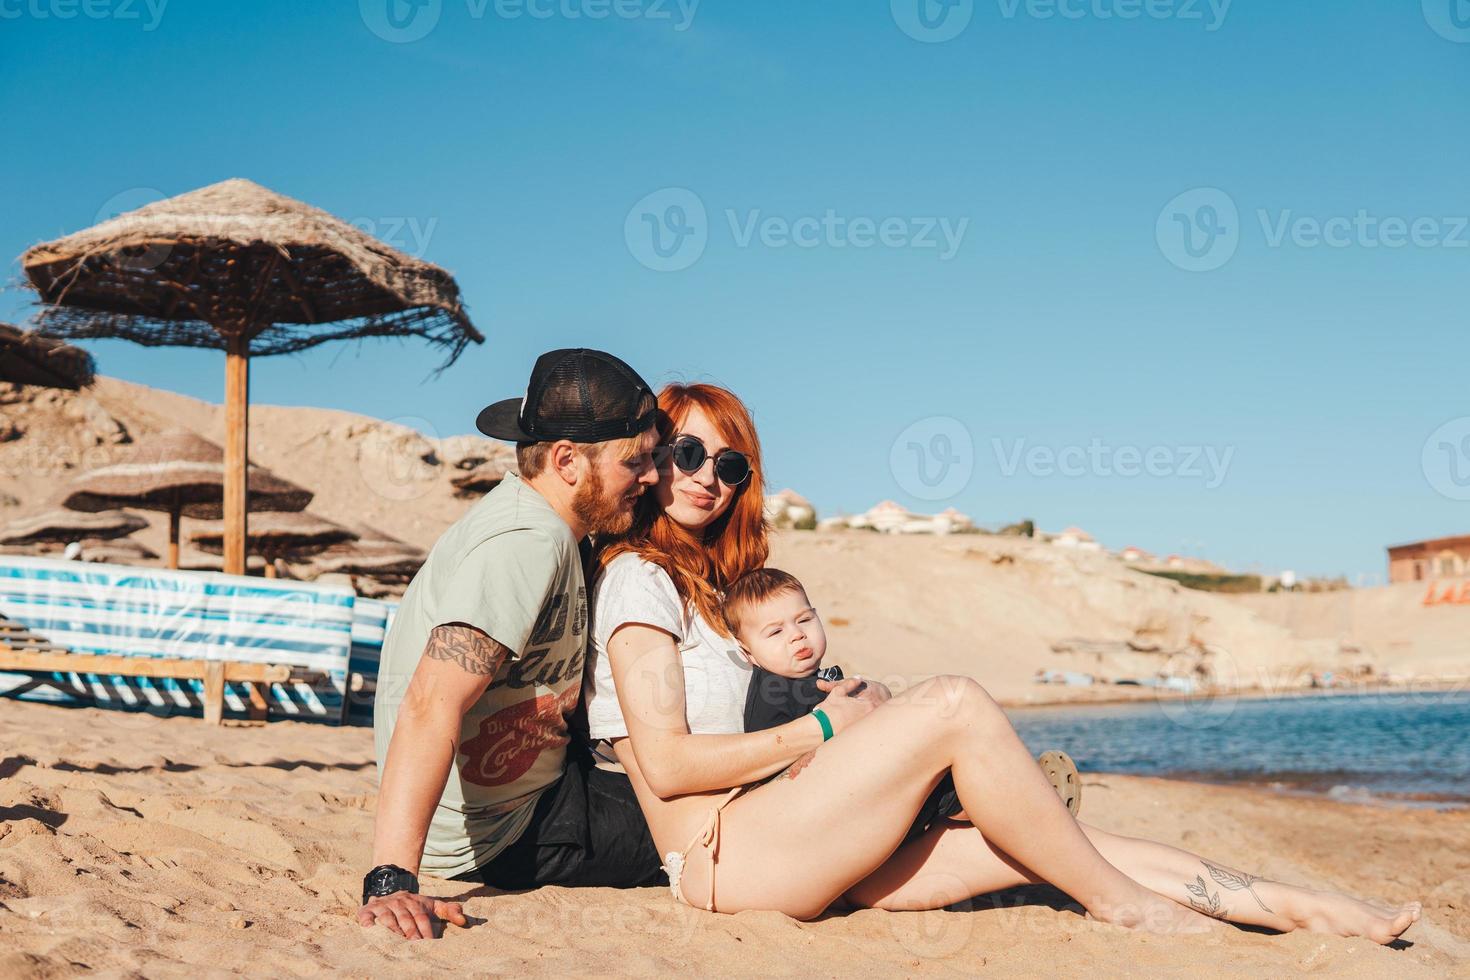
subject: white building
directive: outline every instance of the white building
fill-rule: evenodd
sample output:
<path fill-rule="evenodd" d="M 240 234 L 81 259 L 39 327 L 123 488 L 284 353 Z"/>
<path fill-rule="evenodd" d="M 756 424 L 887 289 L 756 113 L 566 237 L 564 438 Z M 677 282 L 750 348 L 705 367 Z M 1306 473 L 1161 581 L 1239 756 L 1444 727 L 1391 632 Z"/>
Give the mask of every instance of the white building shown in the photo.
<path fill-rule="evenodd" d="M 1072 526 L 1051 537 L 1051 543 L 1056 546 L 1085 551 L 1101 551 L 1101 545 L 1086 531 L 1076 526 Z"/>
<path fill-rule="evenodd" d="M 765 498 L 765 516 L 776 527 L 811 526 L 815 523 L 816 511 L 812 504 L 793 490 L 787 488 Z"/>

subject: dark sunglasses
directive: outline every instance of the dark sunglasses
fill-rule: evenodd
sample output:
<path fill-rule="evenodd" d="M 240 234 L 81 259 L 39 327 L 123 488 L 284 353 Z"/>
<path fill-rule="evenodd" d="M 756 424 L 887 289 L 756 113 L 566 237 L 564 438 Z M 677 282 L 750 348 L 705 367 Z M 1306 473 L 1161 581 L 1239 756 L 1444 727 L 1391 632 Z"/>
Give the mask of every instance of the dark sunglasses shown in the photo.
<path fill-rule="evenodd" d="M 654 455 L 656 465 L 662 466 L 665 461 L 671 458 L 675 466 L 688 475 L 699 471 L 709 457 L 708 450 L 698 438 L 686 435 L 678 437 L 672 445 L 656 447 Z M 731 487 L 738 487 L 750 477 L 752 468 L 748 458 L 739 451 L 726 449 L 714 456 L 714 471 L 720 481 Z"/>

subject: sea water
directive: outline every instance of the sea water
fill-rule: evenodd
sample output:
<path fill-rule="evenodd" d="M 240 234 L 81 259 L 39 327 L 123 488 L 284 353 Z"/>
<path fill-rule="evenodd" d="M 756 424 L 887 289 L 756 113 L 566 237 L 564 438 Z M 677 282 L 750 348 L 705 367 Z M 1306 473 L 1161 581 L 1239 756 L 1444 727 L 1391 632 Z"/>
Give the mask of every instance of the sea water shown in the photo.
<path fill-rule="evenodd" d="M 1112 705 L 1010 709 L 1009 714 L 1026 744 L 1035 752 L 1057 747 L 1071 754 L 1083 772 L 1111 772 L 1169 777 L 1221 783 L 1250 783 L 1287 791 L 1369 802 L 1446 806 L 1470 804 L 1470 691 L 1286 697 L 1257 700 L 1201 697 Z"/>

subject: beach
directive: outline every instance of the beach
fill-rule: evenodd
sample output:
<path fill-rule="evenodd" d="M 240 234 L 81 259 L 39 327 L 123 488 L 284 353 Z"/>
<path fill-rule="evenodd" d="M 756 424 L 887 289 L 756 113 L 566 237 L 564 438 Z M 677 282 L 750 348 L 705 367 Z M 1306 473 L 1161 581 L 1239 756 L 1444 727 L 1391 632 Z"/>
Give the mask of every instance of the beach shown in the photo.
<path fill-rule="evenodd" d="M 1470 969 L 1470 811 L 1389 809 L 1283 795 L 1263 790 L 1094 773 L 1085 773 L 1083 818 L 1115 832 L 1156 837 L 1279 879 L 1401 901 L 1420 898 L 1426 911 L 1398 949 L 1308 933 L 1265 935 L 1227 927 L 1212 935 L 1163 939 L 1082 919 L 1057 893 L 1038 889 L 978 900 L 970 910 L 917 913 L 857 912 L 803 924 L 772 912 L 713 915 L 675 905 L 661 887 L 631 890 L 548 888 L 515 896 L 426 878 L 426 892 L 465 901 L 471 925 L 431 942 L 407 943 L 383 930 L 364 931 L 351 917 L 370 854 L 376 783 L 370 729 L 289 722 L 208 728 L 196 720 L 5 702 L 0 723 L 0 975 L 24 979 L 78 973 L 209 976 L 241 971 L 274 976 L 501 973 L 598 976 L 689 972 L 755 976 L 918 975 L 1117 975 L 1125 973 L 1188 975 L 1464 976 Z"/>

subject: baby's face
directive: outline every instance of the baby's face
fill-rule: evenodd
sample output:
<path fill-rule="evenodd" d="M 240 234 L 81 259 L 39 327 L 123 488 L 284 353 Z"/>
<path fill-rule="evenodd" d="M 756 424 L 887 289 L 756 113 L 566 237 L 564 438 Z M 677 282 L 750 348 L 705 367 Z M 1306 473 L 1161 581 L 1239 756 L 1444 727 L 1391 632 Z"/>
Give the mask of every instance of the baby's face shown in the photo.
<path fill-rule="evenodd" d="M 774 674 L 792 678 L 808 676 L 819 668 L 826 651 L 826 638 L 821 620 L 803 592 L 788 591 L 773 596 L 745 610 L 741 617 L 739 638 L 753 663 Z"/>

